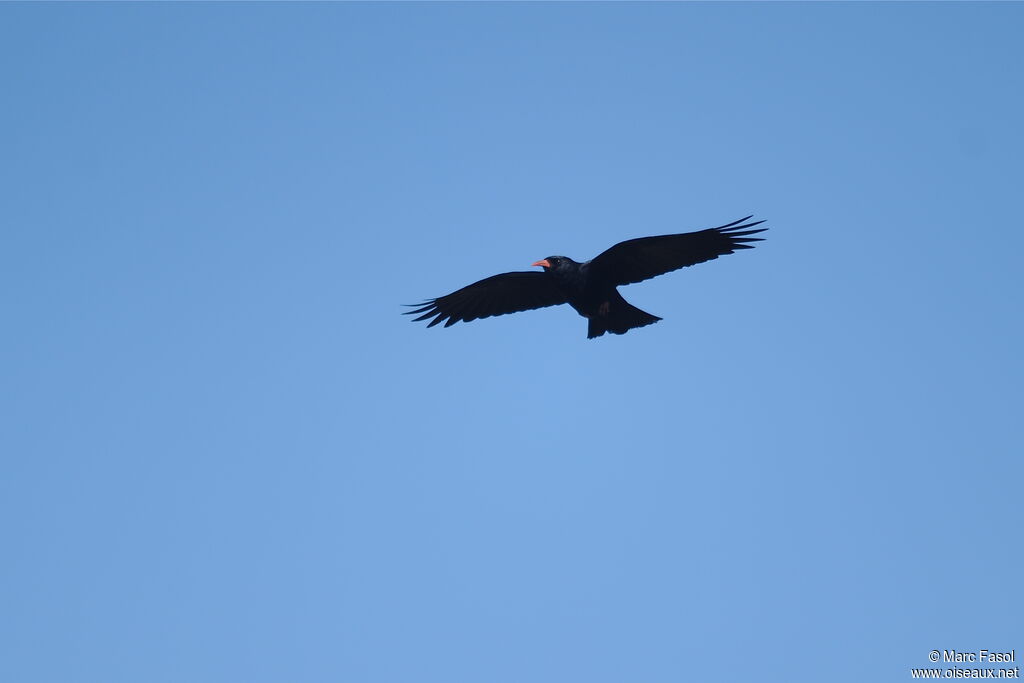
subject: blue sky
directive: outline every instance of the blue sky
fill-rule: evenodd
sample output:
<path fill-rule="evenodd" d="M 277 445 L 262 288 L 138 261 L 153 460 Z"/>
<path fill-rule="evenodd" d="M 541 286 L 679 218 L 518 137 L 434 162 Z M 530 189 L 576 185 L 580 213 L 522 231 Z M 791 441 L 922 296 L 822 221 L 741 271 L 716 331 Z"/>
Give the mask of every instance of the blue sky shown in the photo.
<path fill-rule="evenodd" d="M 907 680 L 932 649 L 1024 651 L 1020 614 L 1022 432 L 1021 223 L 1024 5 L 1016 4 L 5 4 L 0 7 L 2 302 L 0 537 L 0 679 L 25 683 L 83 681 L 607 682 Z M 632 303 L 665 319 L 653 327 L 587 341 L 585 321 L 565 306 L 431 330 L 398 314 L 408 304 L 557 253 L 583 260 L 626 238 L 709 228 L 754 213 L 772 228 L 757 248 L 621 290 Z"/>

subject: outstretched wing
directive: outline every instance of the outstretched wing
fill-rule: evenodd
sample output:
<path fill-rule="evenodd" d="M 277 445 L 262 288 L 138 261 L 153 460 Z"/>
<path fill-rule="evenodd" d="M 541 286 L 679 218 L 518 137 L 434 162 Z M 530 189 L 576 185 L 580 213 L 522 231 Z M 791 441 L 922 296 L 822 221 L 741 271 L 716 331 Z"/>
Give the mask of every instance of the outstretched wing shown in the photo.
<path fill-rule="evenodd" d="M 752 215 L 738 221 L 718 227 L 695 232 L 633 239 L 616 244 L 593 259 L 590 265 L 590 272 L 618 286 L 642 281 L 668 272 L 714 259 L 721 255 L 732 254 L 735 250 L 753 248 L 749 243 L 763 240 L 749 236 L 767 229 L 750 229 L 765 221 L 747 222 Z"/>
<path fill-rule="evenodd" d="M 419 321 L 433 318 L 428 327 L 444 322 L 446 328 L 460 321 L 467 322 L 478 319 L 566 303 L 567 297 L 552 277 L 543 272 L 529 271 L 499 274 L 482 280 L 447 295 L 426 301 L 405 314 L 422 314 L 414 320 Z"/>

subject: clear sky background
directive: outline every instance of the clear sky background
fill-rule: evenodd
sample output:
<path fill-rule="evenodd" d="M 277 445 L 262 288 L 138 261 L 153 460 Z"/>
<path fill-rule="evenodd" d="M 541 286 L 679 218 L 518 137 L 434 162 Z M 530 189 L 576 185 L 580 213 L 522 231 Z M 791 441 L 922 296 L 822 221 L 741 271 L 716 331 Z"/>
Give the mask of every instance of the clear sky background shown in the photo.
<path fill-rule="evenodd" d="M 1022 620 L 1022 250 L 1024 4 L 70 4 L 0 6 L 0 294 L 4 333 L 0 337 L 0 680 L 16 682 L 667 683 L 677 681 L 906 681 L 932 649 L 1024 651 Z M 665 319 L 649 328 L 587 341 L 585 321 L 566 306 L 431 330 L 398 314 L 409 304 L 558 253 L 584 260 L 623 239 L 717 226 L 752 213 L 771 227 L 759 247 L 622 290 L 632 303 Z"/>

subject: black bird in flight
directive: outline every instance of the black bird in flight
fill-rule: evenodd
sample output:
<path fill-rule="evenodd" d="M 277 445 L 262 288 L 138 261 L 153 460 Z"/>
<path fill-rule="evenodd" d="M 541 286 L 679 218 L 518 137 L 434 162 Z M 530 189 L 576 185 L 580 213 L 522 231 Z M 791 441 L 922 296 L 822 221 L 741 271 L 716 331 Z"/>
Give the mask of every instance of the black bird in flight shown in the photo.
<path fill-rule="evenodd" d="M 550 256 L 531 265 L 543 267 L 543 271 L 509 272 L 489 277 L 447 295 L 425 301 L 406 314 L 421 314 L 415 321 L 432 318 L 428 328 L 443 322 L 447 328 L 455 323 L 567 303 L 588 320 L 588 338 L 598 337 L 606 333 L 623 334 L 631 329 L 648 325 L 662 319 L 637 308 L 625 301 L 616 288 L 717 258 L 740 249 L 753 248 L 749 243 L 763 240 L 750 235 L 762 232 L 767 228 L 751 229 L 765 221 L 748 222 L 752 215 L 719 227 L 688 233 L 638 238 L 618 243 L 591 260 L 581 263 L 564 256 Z"/>

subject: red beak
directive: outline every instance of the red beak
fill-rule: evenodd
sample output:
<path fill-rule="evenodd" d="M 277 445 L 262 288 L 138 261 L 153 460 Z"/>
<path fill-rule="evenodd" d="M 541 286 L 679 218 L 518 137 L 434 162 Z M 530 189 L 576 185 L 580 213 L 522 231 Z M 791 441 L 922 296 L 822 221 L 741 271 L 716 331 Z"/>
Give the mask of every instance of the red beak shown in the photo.
<path fill-rule="evenodd" d="M 533 263 L 532 266 L 538 266 L 546 268 L 550 268 L 551 264 L 545 259 Z"/>

